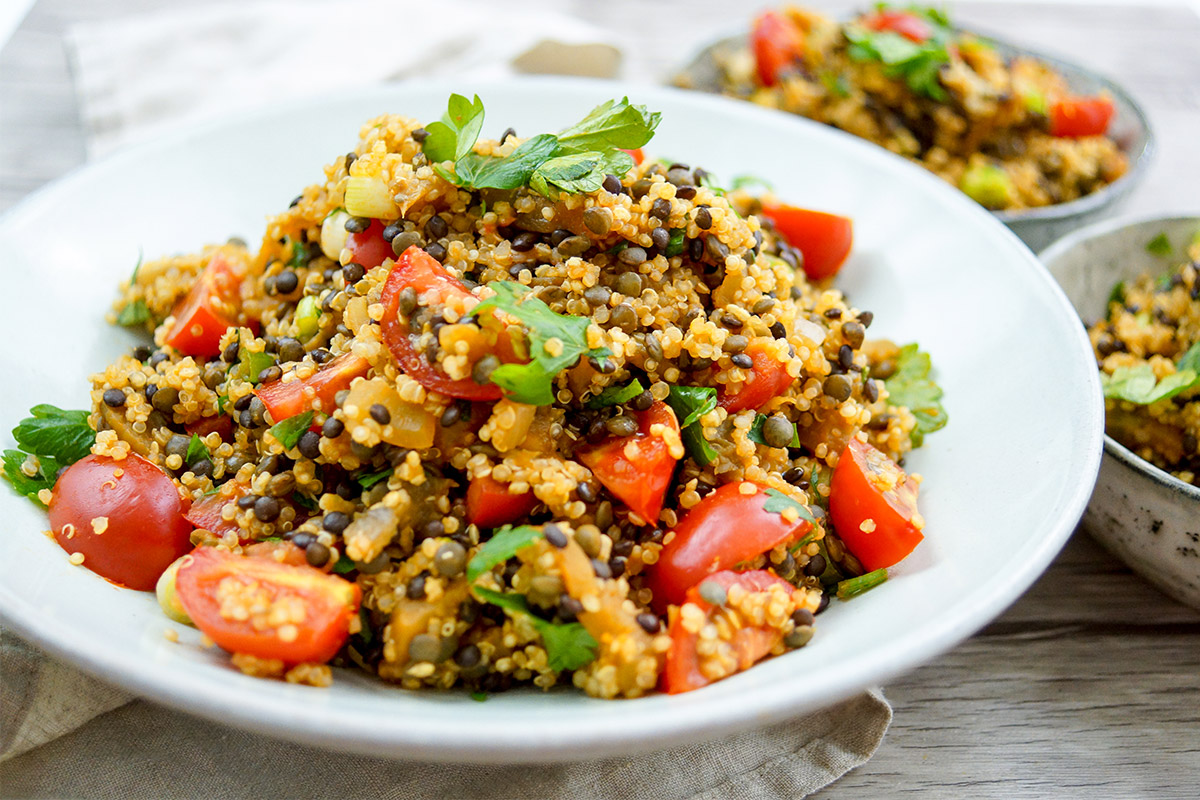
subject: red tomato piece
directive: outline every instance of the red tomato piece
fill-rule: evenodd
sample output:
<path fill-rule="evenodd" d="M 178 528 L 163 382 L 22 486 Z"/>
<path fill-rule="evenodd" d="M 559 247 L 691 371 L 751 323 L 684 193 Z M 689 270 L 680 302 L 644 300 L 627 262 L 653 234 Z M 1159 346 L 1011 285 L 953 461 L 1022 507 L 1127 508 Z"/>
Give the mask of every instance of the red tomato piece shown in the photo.
<path fill-rule="evenodd" d="M 1050 132 L 1055 137 L 1076 138 L 1104 135 L 1116 110 L 1111 99 L 1103 96 L 1087 97 L 1071 97 L 1060 98 L 1052 103 L 1049 110 Z"/>
<path fill-rule="evenodd" d="M 133 589 L 152 591 L 159 576 L 171 563 L 191 549 L 189 538 L 193 526 L 184 517 L 189 505 L 180 495 L 173 481 L 155 465 L 137 455 L 131 454 L 119 461 L 103 456 L 90 455 L 70 466 L 56 482 L 49 508 L 49 520 L 57 542 L 68 552 L 84 554 L 84 566 L 105 578 Z"/>
<path fill-rule="evenodd" d="M 219 250 L 214 255 L 189 292 L 173 309 L 174 322 L 165 339 L 167 344 L 186 355 L 212 358 L 221 352 L 220 339 L 228 328 L 236 325 L 240 301 L 239 290 L 243 276 Z"/>
<path fill-rule="evenodd" d="M 516 494 L 509 491 L 509 484 L 498 481 L 489 475 L 473 479 L 468 488 L 466 499 L 468 520 L 482 529 L 494 528 L 509 523 L 513 523 L 527 516 L 539 502 L 532 491 Z"/>
<path fill-rule="evenodd" d="M 875 448 L 852 438 L 843 452 L 834 470 L 830 486 L 829 511 L 834 528 L 851 553 L 870 571 L 891 566 L 908 556 L 923 539 L 923 533 L 912 520 L 917 513 L 918 487 L 895 462 Z"/>
<path fill-rule="evenodd" d="M 702 673 L 697 648 L 699 636 L 687 630 L 677 615 L 670 625 L 671 648 L 668 652 L 661 679 L 662 689 L 671 695 L 694 690 L 709 684 L 713 681 Z M 782 638 L 782 633 L 773 627 L 738 627 L 731 641 L 738 663 L 738 670 L 745 670 L 767 655 Z M 786 581 L 763 569 L 743 572 L 721 571 L 708 576 L 702 581 L 712 581 L 727 590 L 735 584 L 751 592 L 767 591 L 774 585 L 782 585 L 790 592 L 795 588 Z M 715 608 L 700 597 L 698 585 L 687 589 L 685 602 L 693 603 L 710 615 Z"/>
<path fill-rule="evenodd" d="M 789 245 L 801 251 L 804 257 L 803 270 L 810 280 L 819 280 L 835 276 L 850 253 L 853 243 L 853 221 L 847 217 L 781 204 L 763 204 L 762 214 L 773 221 L 778 232 Z"/>
<path fill-rule="evenodd" d="M 278 659 L 287 664 L 328 662 L 348 639 L 350 619 L 357 615 L 362 593 L 357 585 L 309 566 L 283 564 L 267 558 L 248 557 L 213 548 L 198 548 L 180 565 L 176 583 L 178 599 L 198 628 L 223 649 L 264 659 Z M 304 612 L 283 623 L 273 623 L 267 618 L 273 606 L 299 600 Z M 249 610 L 253 604 L 266 610 Z"/>
<path fill-rule="evenodd" d="M 751 45 L 755 55 L 758 77 L 763 86 L 771 87 L 777 84 L 780 72 L 801 59 L 806 50 L 804 32 L 786 15 L 775 11 L 766 11 L 755 20 L 751 34 Z"/>
<path fill-rule="evenodd" d="M 787 367 L 766 350 L 766 345 L 751 344 L 744 352 L 753 360 L 753 366 L 748 373 L 746 380 L 736 394 L 727 393 L 723 385 L 718 391 L 718 404 L 732 414 L 743 410 L 760 408 L 771 399 L 780 395 L 790 387 L 794 379 L 787 371 Z"/>
<path fill-rule="evenodd" d="M 920 44 L 928 40 L 933 34 L 932 26 L 924 19 L 918 15 L 908 11 L 889 9 L 881 9 L 862 16 L 859 21 L 862 26 L 872 30 L 894 32 L 915 43 Z"/>
<path fill-rule="evenodd" d="M 658 612 L 664 614 L 668 605 L 681 603 L 687 590 L 709 574 L 749 560 L 781 544 L 800 539 L 813 527 L 803 517 L 789 523 L 779 512 L 764 510 L 769 497 L 761 485 L 753 495 L 741 493 L 742 481 L 735 481 L 721 486 L 705 497 L 682 518 L 674 529 L 674 537 L 661 549 L 657 563 L 648 568 L 648 586 L 653 590 L 653 603 Z"/>
<path fill-rule="evenodd" d="M 440 264 L 423 250 L 411 245 L 400 257 L 387 278 L 380 300 L 384 305 L 384 315 L 381 326 L 384 342 L 392 356 L 406 373 L 429 389 L 451 397 L 482 401 L 500 400 L 501 388 L 492 384 L 477 384 L 472 378 L 452 379 L 436 368 L 416 349 L 406 320 L 400 320 L 399 313 L 400 292 L 411 286 L 417 293 L 420 301 L 424 305 L 441 304 L 451 299 L 468 297 L 471 293 Z"/>
<path fill-rule="evenodd" d="M 204 417 L 185 426 L 188 433 L 198 435 L 202 438 L 213 432 L 217 432 L 223 440 L 228 441 L 232 440 L 233 426 L 233 419 L 225 413 L 210 417 Z"/>
<path fill-rule="evenodd" d="M 579 460 L 588 467 L 604 486 L 649 524 L 654 524 L 658 518 L 677 460 L 672 454 L 664 438 L 651 432 L 652 426 L 659 424 L 674 431 L 674 439 L 678 441 L 680 430 L 674 413 L 666 403 L 658 401 L 645 411 L 634 413 L 639 425 L 639 431 L 628 436 L 611 438 L 599 444 L 581 448 L 576 454 Z"/>
<path fill-rule="evenodd" d="M 286 382 L 279 380 L 259 386 L 254 392 L 270 413 L 273 421 L 278 422 L 313 409 L 331 412 L 336 406 L 335 396 L 340 390 L 347 389 L 355 378 L 367 375 L 371 363 L 349 351 L 328 362 L 308 378 Z"/>
<path fill-rule="evenodd" d="M 372 219 L 367 229 L 360 233 L 351 233 L 347 236 L 346 247 L 352 252 L 352 261 L 361 265 L 368 270 L 380 265 L 386 260 L 394 258 L 394 252 L 390 243 L 383 238 L 384 225 L 380 220 Z"/>
<path fill-rule="evenodd" d="M 644 160 L 644 153 L 642 148 L 636 148 L 632 149 L 622 149 L 634 159 L 635 165 L 641 165 Z"/>
<path fill-rule="evenodd" d="M 227 503 L 235 502 L 250 491 L 246 485 L 231 482 L 219 492 L 198 500 L 192 504 L 185 517 L 195 528 L 207 530 L 219 536 L 232 532 L 239 533 L 241 530 L 236 521 L 226 520 L 222 517 L 222 510 Z"/>

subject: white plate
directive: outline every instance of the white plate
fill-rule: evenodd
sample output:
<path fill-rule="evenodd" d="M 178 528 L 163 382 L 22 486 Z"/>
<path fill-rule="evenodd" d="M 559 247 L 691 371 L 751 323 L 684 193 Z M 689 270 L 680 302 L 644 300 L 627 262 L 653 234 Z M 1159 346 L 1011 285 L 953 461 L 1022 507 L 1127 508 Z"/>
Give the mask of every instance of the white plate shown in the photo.
<path fill-rule="evenodd" d="M 701 165 L 724 178 L 744 173 L 766 176 L 791 202 L 852 215 L 857 246 L 839 281 L 858 307 L 876 312 L 870 334 L 917 342 L 932 353 L 951 422 L 908 461 L 925 478 L 921 498 L 928 538 L 884 586 L 823 613 L 812 644 L 695 693 L 617 702 L 596 701 L 573 691 L 507 693 L 477 703 L 461 692 L 407 692 L 362 675 L 338 674 L 332 689 L 323 690 L 243 677 L 216 651 L 200 648 L 196 631 L 172 624 L 160 613 L 152 595 L 118 589 L 84 569 L 70 566 L 61 548 L 42 534 L 47 520 L 31 503 L 0 486 L 0 614 L 19 633 L 94 675 L 153 699 L 223 722 L 308 743 L 396 757 L 486 762 L 570 759 L 622 753 L 717 736 L 825 706 L 888 679 L 944 651 L 986 624 L 1026 589 L 1057 553 L 1082 513 L 1098 470 L 1103 424 L 1097 372 L 1076 314 L 1030 252 L 991 215 L 933 176 L 860 140 L 817 124 L 715 97 L 660 88 L 554 79 L 476 86 L 429 83 L 347 92 L 193 129 L 94 164 L 35 194 L 0 221 L 6 288 L 0 417 L 6 429 L 40 401 L 81 408 L 87 401 L 87 377 L 137 341 L 103 322 L 116 283 L 128 274 L 139 256 L 188 251 L 235 234 L 256 242 L 266 216 L 285 208 L 303 186 L 321 179 L 321 166 L 353 147 L 360 123 L 385 110 L 431 120 L 441 116 L 449 91 L 478 91 L 488 107 L 485 135 L 497 136 L 509 124 L 525 135 L 569 125 L 599 101 L 624 94 L 663 113 L 663 124 L 647 150 Z M 172 626 L 181 632 L 178 645 L 163 638 Z"/>

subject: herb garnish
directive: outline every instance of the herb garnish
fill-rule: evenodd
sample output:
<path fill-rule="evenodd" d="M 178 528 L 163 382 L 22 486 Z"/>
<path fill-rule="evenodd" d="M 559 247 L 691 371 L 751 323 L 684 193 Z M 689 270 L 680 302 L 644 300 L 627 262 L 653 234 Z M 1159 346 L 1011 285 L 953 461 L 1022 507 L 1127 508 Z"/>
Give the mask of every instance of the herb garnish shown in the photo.
<path fill-rule="evenodd" d="M 1172 255 L 1173 249 L 1169 239 L 1165 232 L 1160 232 L 1145 245 L 1145 250 L 1150 254 L 1161 257 L 1168 257 Z"/>
<path fill-rule="evenodd" d="M 275 361 L 274 357 L 264 351 L 251 351 L 243 341 L 240 346 L 238 364 L 234 371 L 237 376 L 253 385 L 258 385 L 261 372 L 274 365 Z"/>
<path fill-rule="evenodd" d="M 206 459 L 210 458 L 210 451 L 201 439 L 198 434 L 193 433 L 190 440 L 184 459 L 184 463 L 190 465 L 202 459 Z"/>
<path fill-rule="evenodd" d="M 553 380 L 559 373 L 575 364 L 581 357 L 600 358 L 612 354 L 607 348 L 587 348 L 588 318 L 558 314 L 537 297 L 527 296 L 529 289 L 521 284 L 506 281 L 489 283 L 496 295 L 480 302 L 467 316 L 475 316 L 489 309 L 498 309 L 518 319 L 528 335 L 530 361 L 525 364 L 502 364 L 491 373 L 490 382 L 503 388 L 511 401 L 533 405 L 551 405 L 554 401 Z"/>
<path fill-rule="evenodd" d="M 836 594 L 839 600 L 846 600 L 861 594 L 885 582 L 888 578 L 886 569 L 878 569 L 859 576 L 840 581 L 837 585 Z"/>
<path fill-rule="evenodd" d="M 767 419 L 766 415 L 759 413 L 755 418 L 747 435 L 749 440 L 758 444 L 766 445 L 768 444 L 762 434 L 762 429 Z M 785 446 L 790 447 L 800 447 L 801 445 L 798 434 L 798 430 L 793 422 L 793 435 L 791 441 Z"/>
<path fill-rule="evenodd" d="M 916 419 L 916 424 L 910 436 L 913 446 L 920 447 L 926 434 L 939 430 L 947 424 L 948 417 L 940 401 L 944 391 L 928 377 L 932 369 L 930 355 L 919 350 L 915 342 L 902 347 L 896 361 L 896 371 L 884 383 L 889 395 L 888 404 L 896 407 L 903 406 L 908 408 Z"/>
<path fill-rule="evenodd" d="M 704 437 L 700 418 L 717 407 L 717 390 L 711 387 L 671 386 L 667 400 L 679 421 L 682 440 L 690 456 L 699 466 L 706 466 L 716 458 L 717 453 Z"/>
<path fill-rule="evenodd" d="M 608 173 L 623 177 L 634 165 L 633 158 L 623 150 L 639 148 L 650 141 L 662 115 L 630 103 L 626 97 L 620 101 L 610 100 L 596 107 L 581 121 L 557 134 L 541 134 L 528 139 L 506 157 L 481 156 L 473 152 L 485 117 L 483 102 L 476 95 L 472 101 L 453 93 L 442 120 L 424 126 L 429 134 L 422 145 L 424 154 L 435 164 L 434 169 L 445 179 L 464 188 L 491 188 L 510 190 L 527 185 L 534 191 L 555 200 L 560 192 L 583 193 L 597 191 Z"/>
<path fill-rule="evenodd" d="M 499 592 L 480 587 L 472 587 L 478 598 L 504 609 L 510 613 L 524 614 L 542 638 L 547 656 L 549 668 L 554 671 L 578 669 L 593 661 L 598 643 L 581 623 L 554 624 L 532 614 L 523 595 Z"/>
<path fill-rule="evenodd" d="M 88 411 L 64 410 L 48 404 L 40 404 L 31 409 L 32 416 L 22 420 L 12 432 L 19 450 L 5 450 L 3 454 L 3 475 L 18 492 L 40 503 L 37 492 L 54 487 L 59 469 L 76 462 L 89 454 L 96 435 L 87 422 Z M 31 456 L 35 457 L 37 465 L 34 475 L 27 475 L 21 468 Z"/>
<path fill-rule="evenodd" d="M 269 428 L 269 432 L 273 435 L 286 450 L 295 447 L 300 439 L 310 426 L 315 412 L 311 410 L 283 420 Z"/>
<path fill-rule="evenodd" d="M 805 520 L 815 527 L 817 521 L 807 507 L 776 489 L 766 489 L 767 499 L 763 507 L 765 511 L 778 513 L 782 514 L 787 509 L 794 509 L 801 519 Z"/>
<path fill-rule="evenodd" d="M 394 471 L 390 467 L 377 472 L 365 474 L 357 476 L 356 480 L 362 489 L 366 490 L 383 480 L 389 478 Z"/>
<path fill-rule="evenodd" d="M 613 385 L 606 388 L 596 396 L 587 401 L 585 407 L 589 409 L 597 409 L 625 403 L 642 393 L 644 390 L 639 380 L 635 379 L 626 385 Z"/>
<path fill-rule="evenodd" d="M 929 25 L 930 35 L 924 42 L 916 43 L 895 32 L 870 30 L 854 22 L 843 25 L 843 33 L 850 44 L 846 53 L 854 61 L 880 61 L 884 66 L 884 74 L 891 78 L 902 78 L 911 90 L 938 101 L 944 101 L 949 97 L 938 81 L 940 68 L 950 61 L 948 46 L 955 34 L 946 16 L 937 10 L 912 6 L 905 10 L 923 19 Z"/>
<path fill-rule="evenodd" d="M 481 545 L 467 565 L 467 580 L 473 583 L 479 576 L 511 558 L 519 551 L 532 544 L 544 536 L 541 527 L 524 525 L 514 528 L 506 526 L 495 532 L 489 540 Z"/>

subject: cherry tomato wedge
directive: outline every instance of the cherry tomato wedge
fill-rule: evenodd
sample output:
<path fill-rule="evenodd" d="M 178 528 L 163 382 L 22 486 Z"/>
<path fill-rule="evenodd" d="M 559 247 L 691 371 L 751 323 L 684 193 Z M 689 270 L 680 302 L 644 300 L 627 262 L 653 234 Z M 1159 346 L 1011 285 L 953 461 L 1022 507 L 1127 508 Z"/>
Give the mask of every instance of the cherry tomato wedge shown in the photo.
<path fill-rule="evenodd" d="M 673 439 L 679 440 L 680 430 L 674 413 L 666 403 L 658 401 L 645 411 L 634 413 L 640 429 L 629 436 L 611 438 L 598 444 L 580 449 L 576 454 L 579 460 L 588 467 L 604 486 L 649 524 L 653 524 L 658 518 L 677 461 L 663 436 L 651 432 L 656 424 L 673 431 Z"/>
<path fill-rule="evenodd" d="M 352 261 L 361 265 L 368 270 L 380 265 L 387 259 L 395 257 L 391 244 L 383 238 L 384 225 L 380 220 L 372 219 L 367 229 L 359 233 L 350 233 L 347 237 L 345 246 L 352 252 Z"/>
<path fill-rule="evenodd" d="M 779 361 L 767 351 L 766 346 L 753 343 L 744 352 L 753 360 L 753 365 L 739 391 L 733 394 L 727 393 L 723 385 L 718 391 L 718 404 L 732 414 L 743 410 L 760 408 L 771 399 L 780 395 L 790 387 L 794 379 L 788 372 L 785 364 Z"/>
<path fill-rule="evenodd" d="M 226 504 L 236 501 L 249 493 L 249 488 L 242 484 L 230 482 L 227 487 L 216 493 L 205 497 L 193 503 L 184 516 L 195 528 L 207 530 L 219 536 L 232 532 L 240 532 L 240 528 L 235 521 L 223 519 L 222 510 Z"/>
<path fill-rule="evenodd" d="M 264 659 L 278 659 L 287 664 L 326 662 L 333 657 L 348 639 L 350 619 L 357 614 L 362 595 L 358 585 L 308 566 L 285 565 L 270 559 L 248 557 L 213 548 L 198 548 L 180 565 L 176 585 L 178 599 L 198 628 L 223 649 Z M 272 612 L 286 619 L 281 622 L 271 618 Z"/>
<path fill-rule="evenodd" d="M 139 456 L 131 454 L 119 461 L 103 456 L 90 455 L 70 466 L 57 480 L 49 507 L 49 519 L 56 540 L 69 553 L 83 553 L 86 568 L 110 580 L 136 590 L 153 590 L 158 577 L 171 563 L 191 549 L 189 538 L 193 526 L 184 517 L 189 505 L 180 495 L 171 479 L 152 463 Z"/>
<path fill-rule="evenodd" d="M 399 317 L 400 294 L 406 288 L 413 287 L 423 305 L 443 304 L 452 299 L 467 299 L 471 293 L 440 264 L 423 250 L 411 245 L 400 257 L 388 277 L 381 296 L 381 301 L 384 305 L 384 315 L 381 326 L 384 341 L 392 356 L 406 373 L 429 389 L 451 397 L 484 401 L 501 399 L 501 388 L 493 384 L 477 384 L 472 378 L 452 379 L 436 368 L 416 350 L 407 322 Z"/>
<path fill-rule="evenodd" d="M 264 404 L 275 423 L 313 409 L 331 412 L 336 406 L 335 396 L 341 390 L 348 389 L 355 378 L 367 375 L 371 363 L 349 351 L 328 362 L 308 378 L 286 382 L 279 380 L 259 386 L 254 392 Z"/>
<path fill-rule="evenodd" d="M 766 11 L 755 20 L 751 35 L 751 44 L 755 57 L 758 77 L 763 86 L 771 87 L 777 84 L 780 72 L 802 58 L 805 51 L 804 33 L 789 17 L 777 11 Z"/>
<path fill-rule="evenodd" d="M 216 356 L 221 352 L 220 340 L 225 331 L 236 324 L 240 302 L 239 289 L 243 276 L 224 254 L 218 251 L 213 256 L 188 293 L 173 309 L 174 323 L 164 339 L 167 344 L 186 355 L 206 357 Z M 258 325 L 252 322 L 252 329 Z"/>
<path fill-rule="evenodd" d="M 233 432 L 233 420 L 228 414 L 219 414 L 211 417 L 204 417 L 185 426 L 188 433 L 206 437 L 209 433 L 216 432 L 226 441 L 231 441 Z"/>
<path fill-rule="evenodd" d="M 881 9 L 862 16 L 858 21 L 862 26 L 875 31 L 888 31 L 893 32 L 915 43 L 920 44 L 928 40 L 932 35 L 933 31 L 932 27 L 926 20 L 911 12 L 891 9 Z"/>
<path fill-rule="evenodd" d="M 714 681 L 703 673 L 698 648 L 699 634 L 688 631 L 683 625 L 680 617 L 676 615 L 669 628 L 671 642 L 661 679 L 661 688 L 669 694 L 676 694 L 694 690 L 709 684 Z M 780 630 L 768 627 L 747 626 L 735 629 L 730 642 L 737 660 L 737 671 L 745 670 L 770 653 L 783 637 Z M 725 589 L 738 585 L 750 592 L 763 592 L 778 584 L 790 593 L 795 587 L 764 569 L 743 572 L 721 571 L 708 576 L 703 580 L 713 582 Z M 715 608 L 700 597 L 698 585 L 687 589 L 685 602 L 693 603 L 709 615 Z"/>
<path fill-rule="evenodd" d="M 851 439 L 835 467 L 830 486 L 829 511 L 835 530 L 851 553 L 870 571 L 891 566 L 908 556 L 923 539 L 923 534 L 913 520 L 917 513 L 918 485 L 894 462 L 874 447 Z"/>
<path fill-rule="evenodd" d="M 494 528 L 509 523 L 515 522 L 528 515 L 537 504 L 537 499 L 531 490 L 522 494 L 515 494 L 509 491 L 509 484 L 498 481 L 489 475 L 475 478 L 469 484 L 466 499 L 468 520 L 482 529 Z"/>
<path fill-rule="evenodd" d="M 1051 103 L 1049 111 L 1050 125 L 1050 133 L 1055 137 L 1076 138 L 1103 135 L 1107 130 L 1115 111 L 1114 105 L 1111 99 L 1101 96 L 1094 97 L 1065 97 Z"/>
<path fill-rule="evenodd" d="M 741 488 L 747 482 L 735 481 L 721 486 L 706 496 L 681 519 L 674 529 L 674 537 L 661 549 L 657 563 L 648 568 L 648 586 L 652 589 L 654 607 L 663 614 L 668 605 L 681 603 L 687 590 L 710 573 L 726 569 L 764 553 L 781 544 L 800 539 L 812 528 L 811 522 L 801 518 L 788 522 L 778 511 L 767 511 L 764 507 L 770 498 L 763 487 L 752 484 L 756 489 L 754 494 L 743 494 Z"/>
<path fill-rule="evenodd" d="M 805 209 L 783 204 L 763 204 L 762 213 L 774 222 L 776 229 L 788 244 L 801 251 L 804 257 L 804 272 L 810 280 L 819 280 L 835 276 L 850 253 L 853 242 L 853 223 L 850 218 L 823 212 Z"/>

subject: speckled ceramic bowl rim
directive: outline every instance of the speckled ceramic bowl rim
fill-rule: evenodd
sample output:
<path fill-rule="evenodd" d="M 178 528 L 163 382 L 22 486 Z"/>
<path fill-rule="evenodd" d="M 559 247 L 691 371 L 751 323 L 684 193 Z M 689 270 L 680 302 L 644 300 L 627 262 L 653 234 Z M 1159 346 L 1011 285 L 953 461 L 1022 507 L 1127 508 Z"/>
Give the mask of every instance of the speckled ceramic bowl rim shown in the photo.
<path fill-rule="evenodd" d="M 1134 227 L 1151 223 L 1190 222 L 1200 223 L 1200 210 L 1195 213 L 1173 214 L 1169 215 L 1157 214 L 1118 217 L 1089 225 L 1064 236 L 1039 253 L 1038 258 L 1047 266 L 1087 242 Z M 1123 465 L 1140 473 L 1160 485 L 1200 503 L 1200 488 L 1183 481 L 1142 458 L 1106 433 L 1104 437 L 1104 451 Z"/>
<path fill-rule="evenodd" d="M 958 32 L 968 33 L 1007 50 L 1040 60 L 1058 69 L 1082 73 L 1129 107 L 1137 126 L 1143 134 L 1144 142 L 1137 152 L 1126 152 L 1131 167 L 1117 180 L 1101 189 L 1074 200 L 1053 205 L 1012 211 L 990 211 L 996 218 L 1006 225 L 1029 221 L 1057 221 L 1094 212 L 1117 200 L 1143 177 L 1156 149 L 1156 139 L 1147 115 L 1133 96 L 1109 78 L 1087 67 L 1016 44 L 1001 36 L 996 36 L 976 28 L 969 30 L 954 28 Z M 704 55 L 723 45 L 746 42 L 749 38 L 749 31 L 714 41 L 701 48 L 684 67 L 676 71 L 675 75 L 683 74 Z"/>

